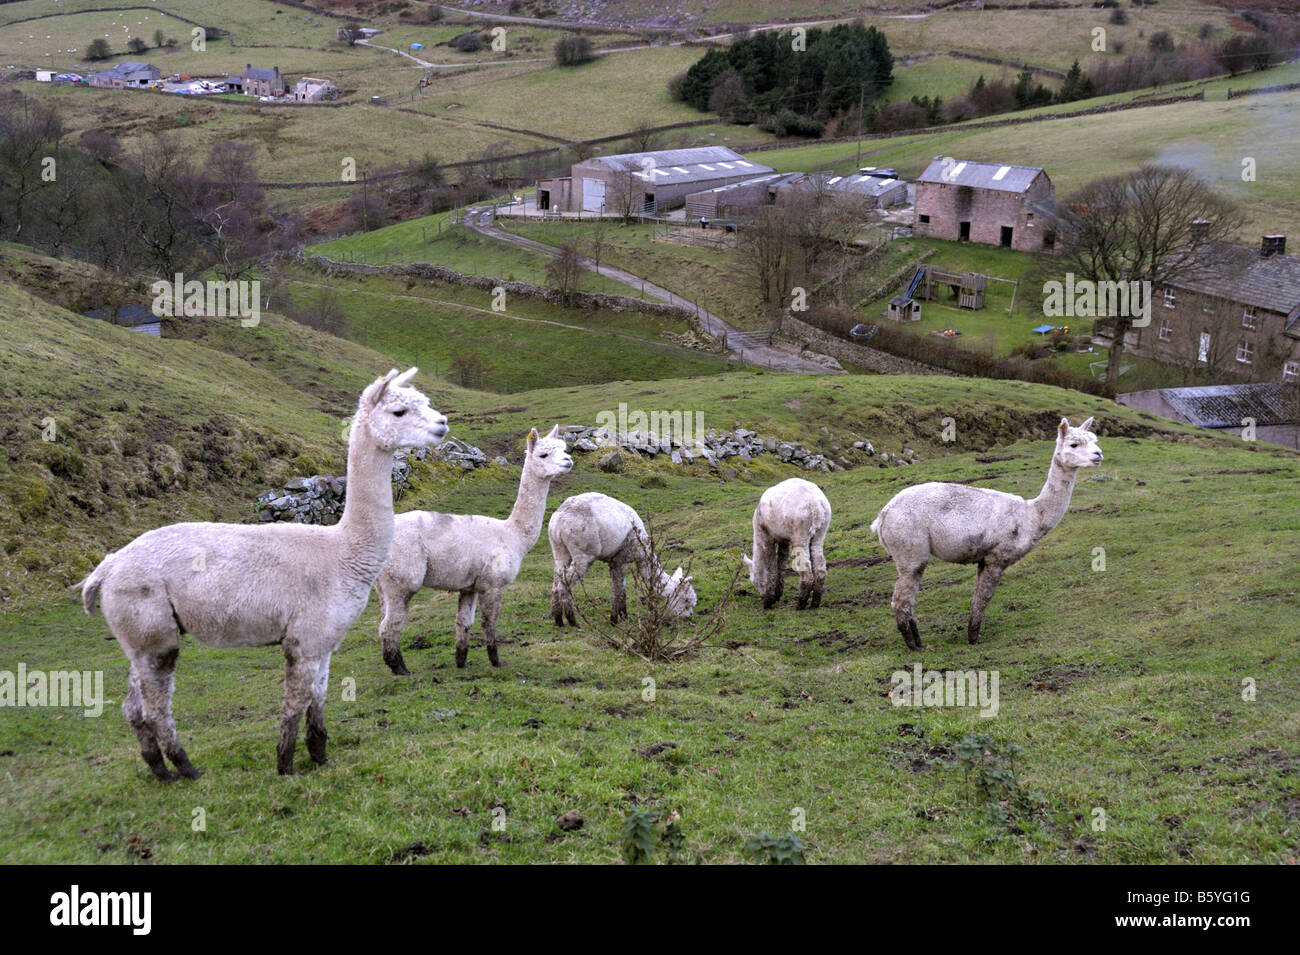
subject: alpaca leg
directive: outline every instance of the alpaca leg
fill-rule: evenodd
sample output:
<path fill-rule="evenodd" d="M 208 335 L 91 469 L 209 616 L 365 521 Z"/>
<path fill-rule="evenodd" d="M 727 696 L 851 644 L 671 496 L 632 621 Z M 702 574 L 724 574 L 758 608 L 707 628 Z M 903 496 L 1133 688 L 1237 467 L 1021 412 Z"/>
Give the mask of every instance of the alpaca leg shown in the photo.
<path fill-rule="evenodd" d="M 144 717 L 152 729 L 154 737 L 164 754 L 175 766 L 180 775 L 196 780 L 202 773 L 193 766 L 180 743 L 171 711 L 171 701 L 174 690 L 174 670 L 179 651 L 179 647 L 173 647 L 160 653 L 147 655 L 134 662 L 139 666 L 141 697 Z"/>
<path fill-rule="evenodd" d="M 609 564 L 611 583 L 610 621 L 615 624 L 627 616 L 626 599 L 626 581 L 627 563 L 613 559 Z"/>
<path fill-rule="evenodd" d="M 810 541 L 810 554 L 812 566 L 813 584 L 811 599 L 811 607 L 819 608 L 824 591 L 827 572 L 824 550 L 824 542 L 827 531 L 823 530 Z"/>
<path fill-rule="evenodd" d="M 768 609 L 780 602 L 784 591 L 784 570 L 789 558 L 789 541 L 776 541 L 771 544 L 767 558 L 771 562 L 767 590 L 764 596 L 764 609 Z"/>
<path fill-rule="evenodd" d="M 807 546 L 794 546 L 793 551 L 793 566 L 799 576 L 800 586 L 797 604 L 797 610 L 806 609 L 814 588 L 814 579 L 811 558 Z"/>
<path fill-rule="evenodd" d="M 475 617 L 478 595 L 472 591 L 460 592 L 456 621 L 457 627 L 455 656 L 457 668 L 465 668 L 471 628 Z"/>
<path fill-rule="evenodd" d="M 304 713 L 312 701 L 313 687 L 317 673 L 317 667 L 314 661 L 306 661 L 285 641 L 286 669 L 280 736 L 277 748 L 277 767 L 280 775 L 295 775 L 294 760 L 299 724 Z"/>
<path fill-rule="evenodd" d="M 324 720 L 324 710 L 328 691 L 330 657 L 327 656 L 316 665 L 314 678 L 311 688 L 311 701 L 307 710 L 307 724 L 306 737 L 308 750 L 312 760 L 317 766 L 329 763 L 326 755 L 327 733 Z"/>
<path fill-rule="evenodd" d="M 562 571 L 557 567 L 556 577 L 553 581 L 552 612 L 557 625 L 562 626 L 565 618 L 572 627 L 578 627 L 576 616 L 576 605 L 573 590 L 583 580 L 592 562 L 591 558 L 578 554 L 570 557 Z"/>
<path fill-rule="evenodd" d="M 498 657 L 497 644 L 497 623 L 503 595 L 501 590 L 490 590 L 482 596 L 482 626 L 484 633 L 488 658 L 491 666 L 496 667 L 503 666 Z"/>
<path fill-rule="evenodd" d="M 149 722 L 145 716 L 139 673 L 134 662 L 130 668 L 128 693 L 123 704 L 123 714 L 136 736 L 141 746 L 141 755 L 148 766 L 158 780 L 169 781 L 176 779 L 178 775 L 167 768 L 159 745 Z"/>
<path fill-rule="evenodd" d="M 978 641 L 985 609 L 992 597 L 1005 569 L 1001 566 L 989 564 L 980 561 L 972 603 L 971 615 L 968 627 L 968 642 L 972 644 Z"/>
<path fill-rule="evenodd" d="M 380 625 L 380 634 L 384 660 L 394 675 L 409 675 L 410 671 L 406 667 L 400 650 L 399 637 L 408 616 L 409 605 L 414 593 L 406 593 L 395 588 L 377 587 L 381 596 L 382 617 Z"/>
<path fill-rule="evenodd" d="M 925 648 L 920 639 L 917 625 L 913 614 L 915 602 L 925 565 L 914 568 L 899 567 L 899 575 L 895 586 L 891 605 L 894 612 L 897 626 L 909 649 L 920 650 Z"/>

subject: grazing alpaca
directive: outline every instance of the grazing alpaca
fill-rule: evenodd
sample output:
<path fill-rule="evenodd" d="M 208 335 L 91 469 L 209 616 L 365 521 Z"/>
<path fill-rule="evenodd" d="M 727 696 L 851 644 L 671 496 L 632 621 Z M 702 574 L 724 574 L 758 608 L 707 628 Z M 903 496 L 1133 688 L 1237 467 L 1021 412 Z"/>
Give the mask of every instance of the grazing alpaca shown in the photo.
<path fill-rule="evenodd" d="M 408 675 L 399 647 L 399 636 L 406 619 L 410 600 L 423 586 L 458 593 L 456 667 L 465 667 L 470 633 L 480 597 L 483 611 L 482 625 L 491 666 L 499 666 L 496 626 L 504 588 L 515 580 L 524 557 L 540 536 L 551 479 L 572 469 L 573 463 L 557 427 L 541 439 L 534 428 L 527 437 L 527 451 L 516 502 L 509 517 L 504 520 L 475 515 L 456 515 L 430 511 L 413 511 L 397 516 L 392 556 L 376 582 L 383 612 L 380 629 L 384 660 L 395 675 Z"/>
<path fill-rule="evenodd" d="M 800 577 L 799 609 L 819 606 L 825 585 L 826 566 L 823 548 L 831 517 L 831 504 L 818 486 L 804 479 L 792 478 L 771 487 L 763 493 L 753 516 L 753 558 L 742 555 L 751 582 L 763 597 L 764 610 L 780 601 L 783 590 L 783 571 L 788 556 L 793 553 L 792 565 Z"/>
<path fill-rule="evenodd" d="M 931 556 L 953 563 L 978 563 L 978 571 L 968 629 L 969 643 L 978 639 L 985 609 L 1006 568 L 1023 558 L 1062 518 L 1069 504 L 1079 468 L 1096 466 L 1104 459 L 1095 435 L 1088 430 L 1093 423 L 1091 416 L 1076 429 L 1061 419 L 1048 477 L 1038 497 L 1027 501 L 1016 495 L 959 484 L 931 482 L 901 490 L 881 511 L 870 527 L 896 564 L 898 576 L 891 603 L 899 629 L 909 649 L 923 649 L 913 611 L 921 577 Z"/>
<path fill-rule="evenodd" d="M 331 656 L 367 605 L 371 586 L 390 555 L 394 523 L 391 480 L 393 453 L 402 447 L 435 445 L 447 432 L 446 420 L 420 391 L 407 386 L 417 369 L 400 374 L 395 370 L 364 389 L 352 424 L 348 451 L 346 504 L 340 523 L 328 527 L 302 524 L 243 525 L 212 523 L 180 523 L 147 532 L 106 557 L 80 585 L 87 615 L 100 599 L 106 621 L 130 661 L 129 689 L 122 710 L 140 743 L 145 763 L 164 782 L 177 777 L 164 763 L 163 754 L 189 779 L 200 775 L 181 746 L 170 710 L 180 633 L 188 633 L 212 647 L 237 647 L 282 644 L 287 663 L 277 763 L 280 774 L 291 774 L 299 721 L 307 711 L 307 746 L 315 764 L 326 763 L 326 732 L 323 715 Z"/>
<path fill-rule="evenodd" d="M 626 615 L 626 568 L 632 563 L 648 586 L 658 586 L 665 600 L 668 613 L 678 618 L 691 616 L 697 600 L 692 577 L 684 577 L 681 566 L 671 576 L 664 572 L 651 547 L 643 522 L 633 508 L 607 495 L 591 492 L 568 498 L 553 514 L 548 525 L 548 535 L 555 563 L 551 609 L 556 626 L 563 626 L 566 617 L 571 625 L 577 626 L 572 590 L 583 578 L 593 562 L 603 560 L 609 564 L 611 577 L 611 623 Z"/>

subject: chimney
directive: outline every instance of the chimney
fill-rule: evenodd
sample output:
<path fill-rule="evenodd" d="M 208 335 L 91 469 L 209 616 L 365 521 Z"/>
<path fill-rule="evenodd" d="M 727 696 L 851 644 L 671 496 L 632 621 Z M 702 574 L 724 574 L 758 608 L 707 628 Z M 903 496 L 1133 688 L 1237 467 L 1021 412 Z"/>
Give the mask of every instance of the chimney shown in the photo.
<path fill-rule="evenodd" d="M 1266 258 L 1276 255 L 1280 255 L 1285 254 L 1286 246 L 1286 239 L 1285 235 L 1277 234 L 1263 236 L 1261 247 L 1261 257 Z"/>
<path fill-rule="evenodd" d="M 1189 228 L 1189 237 L 1193 242 L 1205 239 L 1208 233 L 1210 222 L 1204 219 L 1199 219 L 1191 222 Z"/>

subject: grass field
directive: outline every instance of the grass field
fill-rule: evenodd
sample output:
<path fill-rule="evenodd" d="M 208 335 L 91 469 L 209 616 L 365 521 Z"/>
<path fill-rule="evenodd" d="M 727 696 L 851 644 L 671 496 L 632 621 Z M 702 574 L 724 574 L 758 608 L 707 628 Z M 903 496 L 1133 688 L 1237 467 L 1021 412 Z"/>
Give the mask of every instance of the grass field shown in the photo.
<path fill-rule="evenodd" d="M 504 670 L 490 673 L 477 646 L 464 672 L 450 666 L 451 596 L 417 596 L 405 640 L 428 639 L 428 649 L 406 649 L 413 677 L 392 678 L 379 657 L 373 605 L 334 658 L 329 720 L 332 766 L 294 778 L 275 777 L 272 762 L 281 666 L 276 650 L 212 651 L 184 639 L 174 713 L 189 752 L 208 774 L 196 783 L 162 787 L 149 779 L 117 710 L 126 669 L 100 618 L 83 618 L 68 595 L 46 599 L 72 572 L 28 571 L 0 623 L 0 660 L 6 668 L 104 670 L 106 709 L 99 719 L 68 710 L 14 709 L 0 726 L 8 782 L 0 802 L 4 862 L 130 862 L 145 848 L 150 862 L 392 862 L 416 839 L 432 850 L 422 861 L 616 861 L 621 818 L 636 805 L 680 811 L 688 861 L 736 862 L 747 835 L 787 830 L 795 807 L 805 811 L 810 862 L 1277 862 L 1294 853 L 1296 650 L 1288 632 L 1295 612 L 1297 455 L 1206 436 L 1049 388 L 959 380 L 873 377 L 833 380 L 741 373 L 663 385 L 629 382 L 494 398 L 434 386 L 435 406 L 450 408 L 453 432 L 515 462 L 526 424 L 586 420 L 621 401 L 695 408 L 709 424 L 808 439 L 834 400 L 831 441 L 870 435 L 881 449 L 914 445 L 921 463 L 905 469 L 860 468 L 821 478 L 837 512 L 827 547 L 831 587 L 820 611 L 762 610 L 751 592 L 736 597 L 720 641 L 680 666 L 647 665 L 596 644 L 593 632 L 556 632 L 546 617 L 551 565 L 543 543 L 530 554 L 502 612 Z M 865 560 L 880 553 L 865 525 L 894 491 L 921 478 L 960 479 L 1031 495 L 1042 481 L 1053 416 L 1100 412 L 1107 465 L 1082 477 L 1067 518 L 1002 584 L 975 649 L 960 636 L 972 578 L 968 568 L 931 567 L 919 604 L 927 667 L 998 670 L 1001 690 L 996 718 L 957 708 L 897 709 L 886 696 L 893 671 L 911 666 L 886 607 L 893 571 Z M 587 489 L 616 494 L 659 522 L 670 560 L 693 558 L 703 617 L 713 613 L 747 536 L 748 515 L 759 490 L 788 471 L 759 459 L 735 479 L 638 463 L 622 475 L 602 474 L 581 454 L 575 473 L 556 482 L 553 501 Z M 244 369 L 228 394 L 208 389 L 226 358 L 207 377 L 190 364 L 185 396 L 194 414 L 236 409 L 252 424 L 265 408 L 285 428 L 339 454 L 332 418 L 307 411 L 312 393 Z M 972 731 L 1024 746 L 1017 773 L 1042 802 L 994 822 L 952 765 L 955 744 Z M 398 508 L 425 506 L 503 514 L 512 500 L 515 468 L 491 467 L 462 477 L 428 467 Z M 158 370 L 133 369 L 167 408 L 167 373 L 210 349 L 169 341 L 147 343 Z M 141 510 L 71 547 L 85 566 L 159 517 Z M 84 390 L 77 408 L 109 402 L 121 379 Z M 578 833 L 560 834 L 552 819 L 574 809 L 587 821 Z M 603 570 L 592 571 L 583 599 L 593 606 L 603 594 Z M 941 416 L 958 419 L 956 446 L 940 444 Z M 45 367 L 62 366 L 65 346 L 46 344 Z M 1259 702 L 1241 701 L 1242 678 L 1258 682 Z M 67 436 L 74 445 L 102 439 L 93 426 Z M 1092 571 L 1096 546 L 1107 549 L 1106 571 Z M 1104 833 L 1089 825 L 1098 806 L 1109 818 Z M 504 808 L 505 830 L 491 828 L 494 807 Z M 678 744 L 655 756 L 640 753 L 665 740 Z M 207 501 L 197 488 L 165 497 Z M 128 333 L 86 327 L 107 342 Z M 647 676 L 658 684 L 653 702 L 642 697 Z M 206 830 L 193 831 L 194 809 L 203 809 Z"/>

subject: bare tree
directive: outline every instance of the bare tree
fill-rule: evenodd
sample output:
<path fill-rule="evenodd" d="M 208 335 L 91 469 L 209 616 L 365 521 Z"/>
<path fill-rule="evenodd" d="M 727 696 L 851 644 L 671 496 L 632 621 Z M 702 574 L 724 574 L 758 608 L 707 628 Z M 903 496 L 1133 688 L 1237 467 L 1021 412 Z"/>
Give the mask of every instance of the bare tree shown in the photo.
<path fill-rule="evenodd" d="M 774 310 L 788 303 L 798 259 L 798 249 L 792 221 L 792 206 L 788 204 L 762 206 L 756 209 L 752 221 L 739 230 L 735 254 L 738 272 L 743 282 L 764 306 Z"/>
<path fill-rule="evenodd" d="M 560 246 L 559 252 L 547 266 L 546 277 L 549 285 L 559 291 L 564 304 L 571 304 L 579 288 L 583 271 L 582 258 L 575 243 L 569 242 Z"/>
<path fill-rule="evenodd" d="M 659 137 L 659 133 L 647 119 L 641 119 L 627 136 L 634 152 L 649 152 L 657 148 Z"/>
<path fill-rule="evenodd" d="M 0 101 L 0 234 L 16 239 L 21 237 L 25 223 L 25 212 L 32 196 L 48 184 L 42 175 L 46 166 L 43 161 L 57 150 L 63 135 L 63 125 L 56 111 L 25 96 L 17 96 Z"/>
<path fill-rule="evenodd" d="M 1156 295 L 1168 281 L 1192 272 L 1214 268 L 1224 257 L 1223 244 L 1233 237 L 1245 219 L 1240 211 L 1194 174 L 1181 168 L 1145 165 L 1130 174 L 1093 181 L 1068 200 L 1058 234 L 1061 244 L 1060 271 L 1073 271 L 1076 278 L 1099 282 L 1149 282 Z M 1107 382 L 1116 384 L 1128 332 L 1132 329 L 1134 315 L 1099 316 L 1097 326 L 1109 329 L 1114 336 L 1108 359 Z"/>

